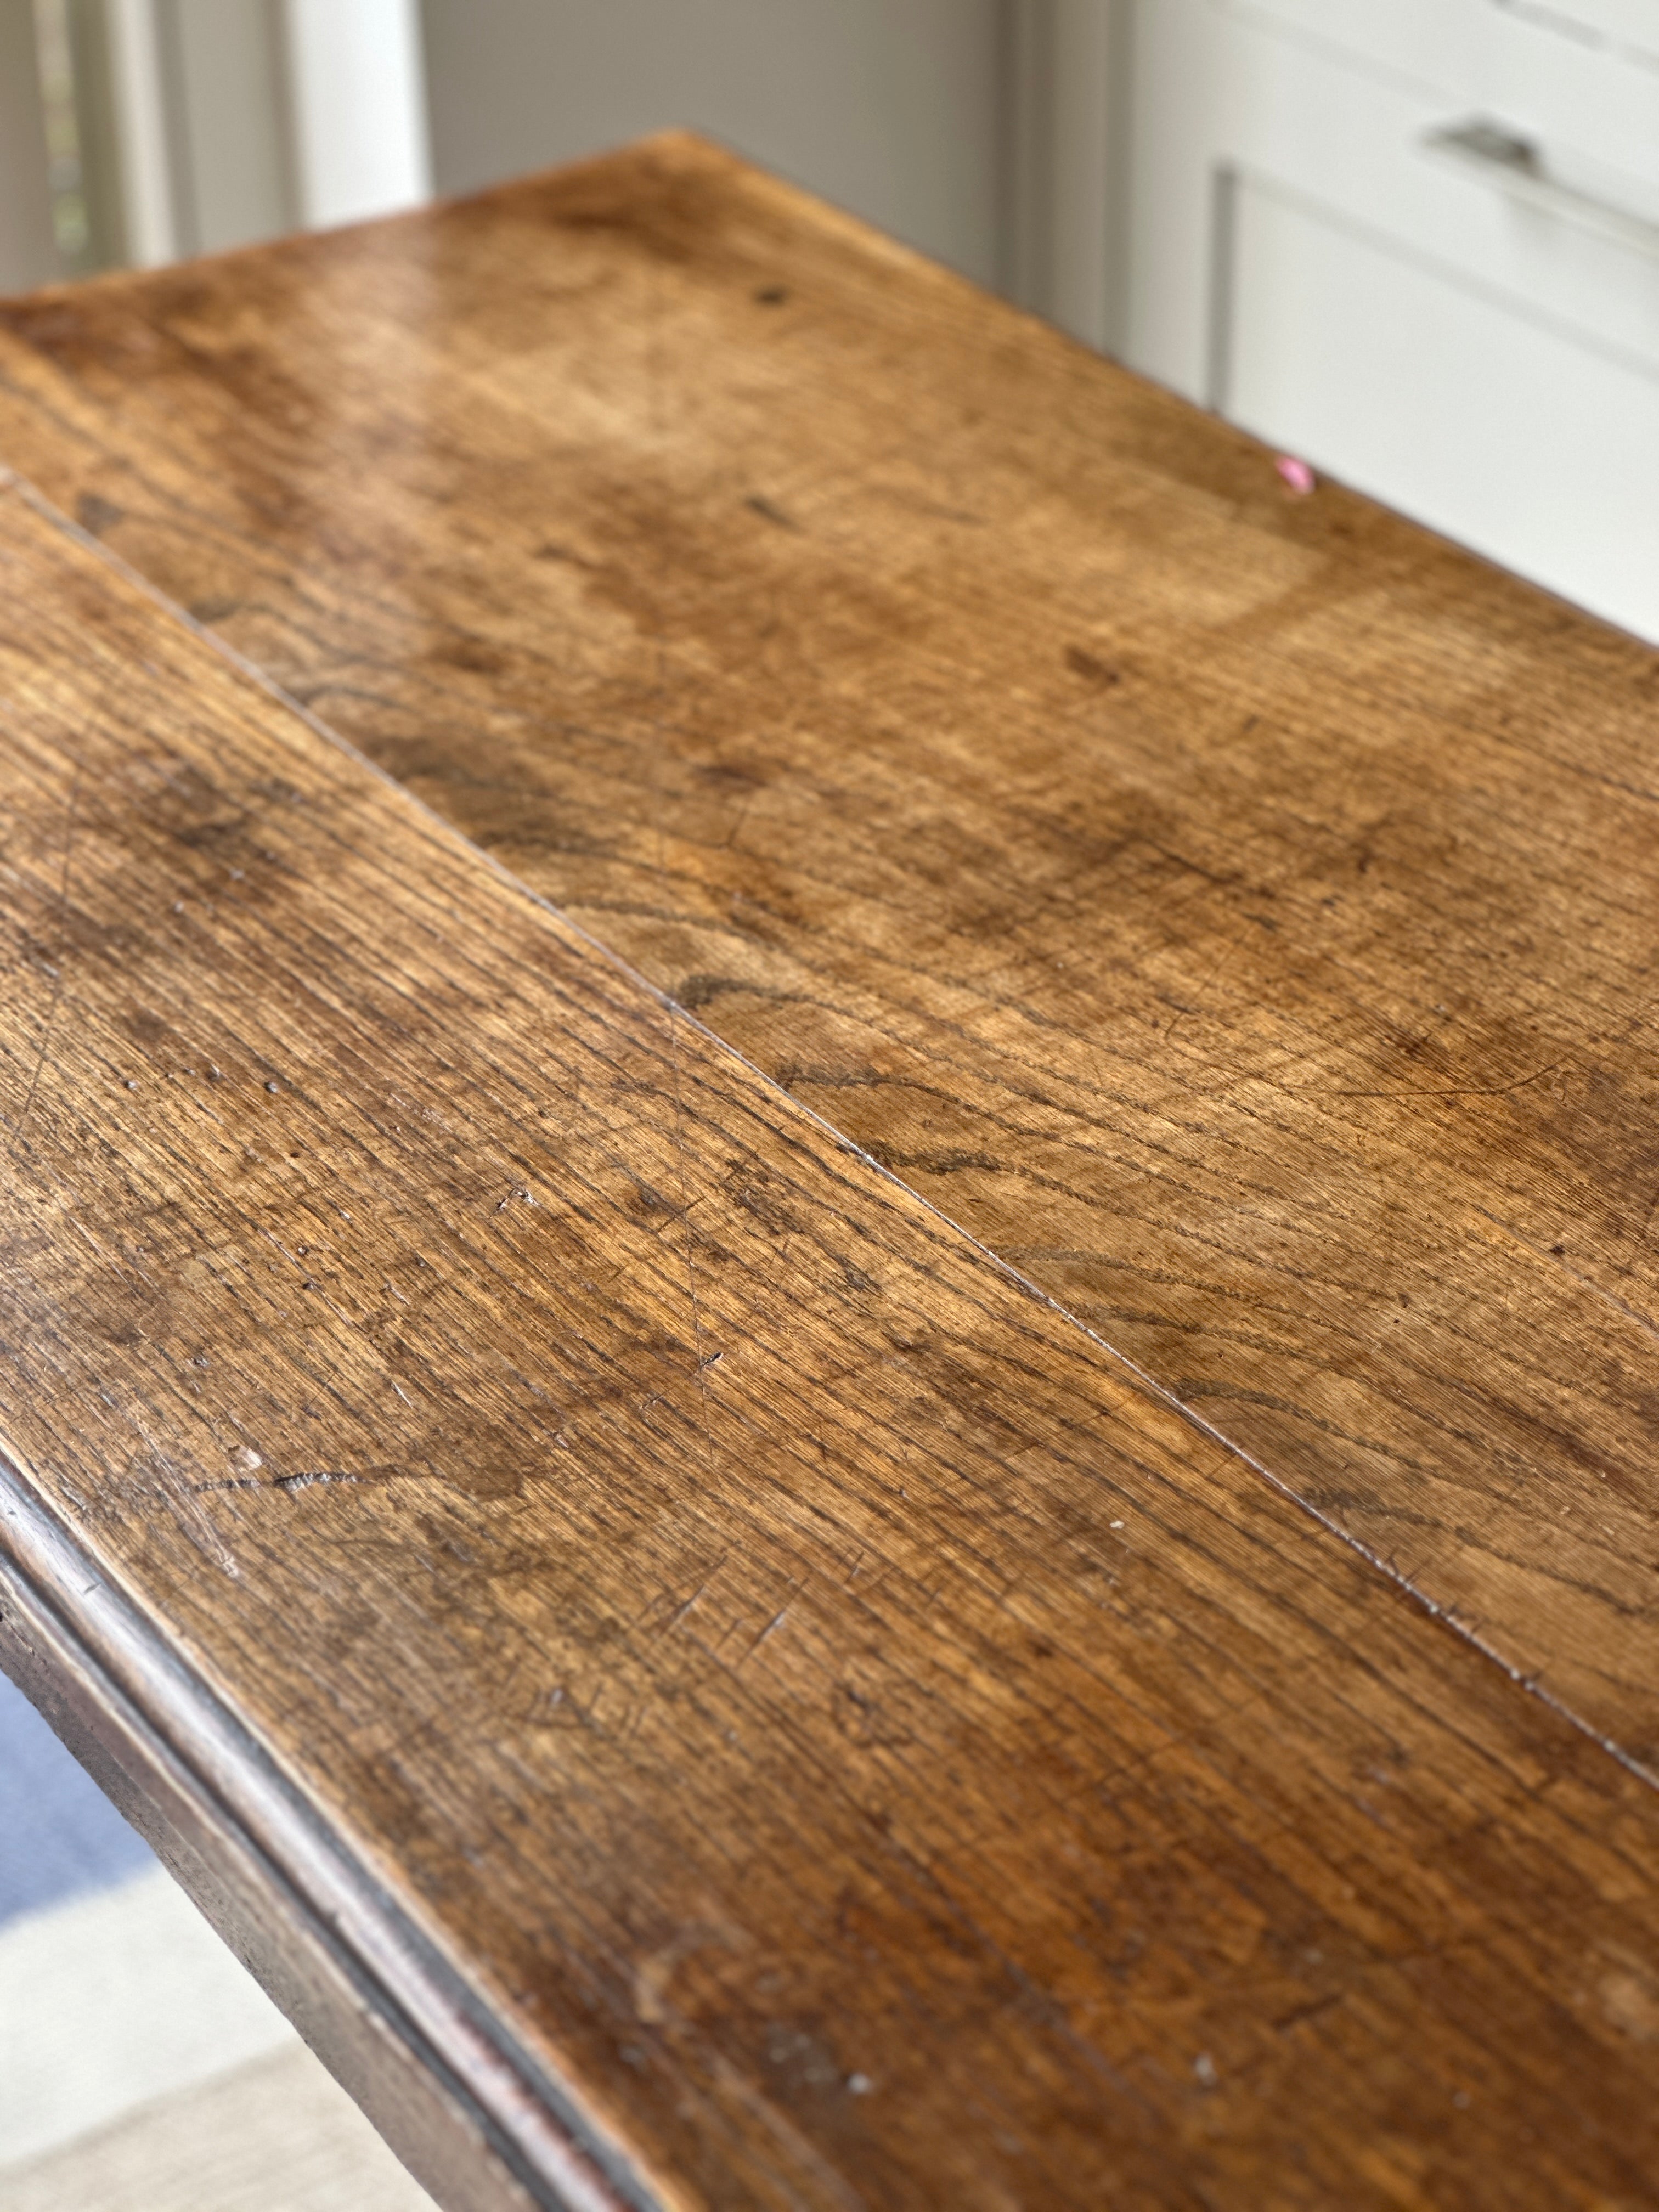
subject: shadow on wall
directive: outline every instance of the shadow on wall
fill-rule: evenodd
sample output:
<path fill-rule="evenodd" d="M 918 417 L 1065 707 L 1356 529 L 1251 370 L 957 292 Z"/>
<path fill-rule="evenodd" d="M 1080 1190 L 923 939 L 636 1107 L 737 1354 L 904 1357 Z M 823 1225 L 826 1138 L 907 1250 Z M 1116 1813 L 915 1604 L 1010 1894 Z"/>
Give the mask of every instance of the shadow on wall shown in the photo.
<path fill-rule="evenodd" d="M 671 125 L 699 128 L 989 284 L 998 276 L 1005 12 L 1000 0 L 422 0 L 435 185 L 441 192 L 459 191 L 595 151 Z"/>

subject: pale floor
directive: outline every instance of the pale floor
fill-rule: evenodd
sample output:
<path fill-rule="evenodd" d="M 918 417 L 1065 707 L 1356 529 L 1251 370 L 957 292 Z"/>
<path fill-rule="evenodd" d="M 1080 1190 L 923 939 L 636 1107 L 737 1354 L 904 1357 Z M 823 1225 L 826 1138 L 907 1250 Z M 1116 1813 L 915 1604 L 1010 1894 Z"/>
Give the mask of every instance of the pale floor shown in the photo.
<path fill-rule="evenodd" d="M 186 1898 L 9 1685 L 0 1679 L 0 2212 L 434 2212 L 434 2208 Z"/>
<path fill-rule="evenodd" d="M 295 2042 L 194 2087 L 144 2105 L 72 2143 L 0 2174 L 0 2212 L 435 2212 L 430 2202 L 310 2052 Z"/>

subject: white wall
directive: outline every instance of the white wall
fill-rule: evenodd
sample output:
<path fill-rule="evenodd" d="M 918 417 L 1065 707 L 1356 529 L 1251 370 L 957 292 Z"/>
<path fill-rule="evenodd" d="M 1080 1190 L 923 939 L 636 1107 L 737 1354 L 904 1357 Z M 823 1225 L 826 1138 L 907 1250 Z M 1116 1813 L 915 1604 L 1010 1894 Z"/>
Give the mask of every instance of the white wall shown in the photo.
<path fill-rule="evenodd" d="M 1004 161 L 1000 76 L 1006 38 L 1004 0 L 422 0 L 435 187 L 450 193 L 605 149 L 665 125 L 696 126 L 989 283 L 999 275 Z"/>

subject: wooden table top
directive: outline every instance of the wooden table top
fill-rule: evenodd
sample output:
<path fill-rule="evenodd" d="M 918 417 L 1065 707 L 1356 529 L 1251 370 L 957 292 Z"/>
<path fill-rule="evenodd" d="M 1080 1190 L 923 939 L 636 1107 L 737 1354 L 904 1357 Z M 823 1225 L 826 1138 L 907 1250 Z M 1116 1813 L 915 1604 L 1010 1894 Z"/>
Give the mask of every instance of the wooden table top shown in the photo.
<path fill-rule="evenodd" d="M 0 1201 L 0 1650 L 445 2203 L 477 2207 L 1644 2207 L 1659 2199 L 1659 1146 L 1650 1029 L 1659 958 L 1659 657 L 1341 489 L 1292 496 L 1261 447 L 724 154 L 678 137 L 426 213 L 0 307 L 0 1095 L 9 1170 Z"/>

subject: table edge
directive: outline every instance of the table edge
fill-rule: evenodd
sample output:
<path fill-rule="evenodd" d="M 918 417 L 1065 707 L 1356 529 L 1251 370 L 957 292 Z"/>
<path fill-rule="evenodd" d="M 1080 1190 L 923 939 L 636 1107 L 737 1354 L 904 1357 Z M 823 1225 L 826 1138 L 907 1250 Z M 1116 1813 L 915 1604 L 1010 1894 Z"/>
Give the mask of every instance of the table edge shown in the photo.
<path fill-rule="evenodd" d="M 0 1453 L 0 1670 L 10 1676 L 139 1832 L 407 2165 L 454 2212 L 659 2212 L 658 2196 L 582 2106 L 580 2093 L 525 2047 L 390 1895 L 344 1839 L 290 1783 L 258 1740 L 121 1591 L 110 1583 L 12 1463 Z"/>

